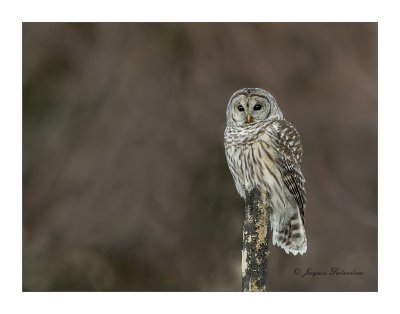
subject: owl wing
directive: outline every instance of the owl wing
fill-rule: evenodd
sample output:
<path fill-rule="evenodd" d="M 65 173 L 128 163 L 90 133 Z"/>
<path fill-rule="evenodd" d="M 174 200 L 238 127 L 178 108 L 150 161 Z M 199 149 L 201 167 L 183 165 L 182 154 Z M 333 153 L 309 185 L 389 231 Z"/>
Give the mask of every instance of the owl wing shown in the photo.
<path fill-rule="evenodd" d="M 303 151 L 299 133 L 297 131 L 287 120 L 279 120 L 273 123 L 273 127 L 275 130 L 275 138 L 278 155 L 277 161 L 281 169 L 282 178 L 286 186 L 293 196 L 299 208 L 301 217 L 304 224 L 304 209 L 306 205 L 305 189 L 304 186 L 305 180 L 300 167 L 301 160 Z"/>

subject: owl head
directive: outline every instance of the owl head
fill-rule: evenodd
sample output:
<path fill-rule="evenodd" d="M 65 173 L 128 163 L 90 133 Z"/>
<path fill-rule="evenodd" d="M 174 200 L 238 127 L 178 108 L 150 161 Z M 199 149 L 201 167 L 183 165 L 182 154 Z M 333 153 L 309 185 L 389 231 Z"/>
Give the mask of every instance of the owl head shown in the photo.
<path fill-rule="evenodd" d="M 227 120 L 228 124 L 243 125 L 268 121 L 266 120 L 282 119 L 283 117 L 281 110 L 280 110 L 276 101 L 270 93 L 260 88 L 244 88 L 235 92 L 230 98 L 227 109 Z"/>

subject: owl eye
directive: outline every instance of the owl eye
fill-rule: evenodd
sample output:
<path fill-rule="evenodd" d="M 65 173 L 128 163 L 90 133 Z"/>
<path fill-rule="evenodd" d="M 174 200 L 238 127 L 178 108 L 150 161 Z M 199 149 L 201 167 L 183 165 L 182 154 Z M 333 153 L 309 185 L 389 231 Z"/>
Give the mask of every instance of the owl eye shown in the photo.
<path fill-rule="evenodd" d="M 256 104 L 254 107 L 254 110 L 259 110 L 263 107 L 259 104 Z"/>
<path fill-rule="evenodd" d="M 239 105 L 238 108 L 239 111 L 244 111 L 244 107 L 241 105 Z"/>

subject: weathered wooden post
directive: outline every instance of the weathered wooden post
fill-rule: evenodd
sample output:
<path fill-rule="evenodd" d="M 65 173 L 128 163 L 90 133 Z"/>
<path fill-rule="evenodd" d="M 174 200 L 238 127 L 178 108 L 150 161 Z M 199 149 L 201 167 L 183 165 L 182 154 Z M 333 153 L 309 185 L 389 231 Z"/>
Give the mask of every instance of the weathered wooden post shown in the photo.
<path fill-rule="evenodd" d="M 255 188 L 246 194 L 245 211 L 245 218 L 243 228 L 242 270 L 242 290 L 248 292 L 263 291 L 267 291 L 267 271 L 269 250 L 268 249 L 268 236 L 271 208 L 268 204 L 269 196 L 266 192 L 262 192 L 257 188 Z"/>

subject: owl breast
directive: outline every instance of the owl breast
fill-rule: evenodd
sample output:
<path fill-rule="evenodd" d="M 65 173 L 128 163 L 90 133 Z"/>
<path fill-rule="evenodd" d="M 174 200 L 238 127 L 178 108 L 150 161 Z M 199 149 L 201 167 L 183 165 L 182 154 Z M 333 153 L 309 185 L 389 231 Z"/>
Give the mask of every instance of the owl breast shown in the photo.
<path fill-rule="evenodd" d="M 236 187 L 241 197 L 245 199 L 245 193 L 256 186 L 270 195 L 272 204 L 276 209 L 285 210 L 287 200 L 283 196 L 282 190 L 284 189 L 281 173 L 275 161 L 277 153 L 272 139 L 265 129 L 260 129 L 256 130 L 249 130 L 241 136 L 239 130 L 236 130 L 235 135 L 230 137 L 231 141 L 225 139 L 225 148 L 229 167 L 235 182 Z M 229 131 L 225 133 L 226 138 Z"/>

